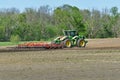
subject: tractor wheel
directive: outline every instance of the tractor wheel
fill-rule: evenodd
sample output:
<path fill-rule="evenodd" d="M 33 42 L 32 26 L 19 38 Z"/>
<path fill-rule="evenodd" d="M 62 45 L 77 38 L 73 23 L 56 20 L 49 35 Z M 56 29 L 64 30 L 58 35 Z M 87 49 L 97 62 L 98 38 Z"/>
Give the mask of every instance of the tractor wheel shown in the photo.
<path fill-rule="evenodd" d="M 68 39 L 67 38 L 64 42 L 64 46 L 67 48 L 70 48 L 72 45 L 71 41 Z"/>
<path fill-rule="evenodd" d="M 86 43 L 84 39 L 79 39 L 77 42 L 77 46 L 80 47 L 85 47 L 86 45 Z"/>

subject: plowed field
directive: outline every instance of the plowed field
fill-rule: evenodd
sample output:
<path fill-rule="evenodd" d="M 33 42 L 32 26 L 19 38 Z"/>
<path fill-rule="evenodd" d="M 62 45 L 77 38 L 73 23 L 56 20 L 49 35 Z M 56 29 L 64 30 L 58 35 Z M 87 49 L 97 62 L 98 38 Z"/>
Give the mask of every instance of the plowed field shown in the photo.
<path fill-rule="evenodd" d="M 113 39 L 109 38 L 107 39 L 89 39 L 88 42 L 87 48 L 119 48 L 120 46 L 120 38 L 111 38 Z"/>
<path fill-rule="evenodd" d="M 115 39 L 89 39 L 86 48 L 79 48 L 65 49 L 61 50 L 59 49 L 53 50 L 35 51 L 9 52 L 0 52 L 0 80 L 120 80 L 120 40 L 119 38 Z M 3 47 L 1 47 L 1 50 L 5 48 Z"/>

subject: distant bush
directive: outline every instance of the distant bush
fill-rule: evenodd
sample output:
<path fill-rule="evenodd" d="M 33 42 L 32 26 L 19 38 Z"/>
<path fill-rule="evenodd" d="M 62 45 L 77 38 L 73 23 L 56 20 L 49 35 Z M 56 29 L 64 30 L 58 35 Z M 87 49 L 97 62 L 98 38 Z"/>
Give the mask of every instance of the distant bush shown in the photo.
<path fill-rule="evenodd" d="M 10 37 L 10 41 L 14 43 L 18 43 L 20 41 L 20 37 L 17 35 L 13 35 Z"/>

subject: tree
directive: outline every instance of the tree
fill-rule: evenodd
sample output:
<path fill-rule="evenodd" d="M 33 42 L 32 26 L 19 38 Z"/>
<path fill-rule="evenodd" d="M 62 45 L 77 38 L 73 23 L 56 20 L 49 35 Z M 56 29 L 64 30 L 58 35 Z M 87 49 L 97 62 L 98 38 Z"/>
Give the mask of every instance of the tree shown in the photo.
<path fill-rule="evenodd" d="M 108 9 L 106 8 L 105 10 L 104 8 L 101 14 L 101 28 L 98 34 L 99 34 L 98 37 L 103 38 L 113 37 L 112 29 L 111 20 L 110 21 L 111 17 Z"/>
<path fill-rule="evenodd" d="M 112 29 L 113 35 L 114 37 L 118 37 L 117 33 L 119 33 L 116 31 L 120 31 L 117 29 L 119 29 L 117 25 L 117 22 L 120 17 L 118 12 L 118 8 L 117 7 L 113 7 L 110 9 L 111 15 L 112 13 L 111 19 Z"/>
<path fill-rule="evenodd" d="M 92 38 L 98 37 L 97 36 L 97 34 L 101 28 L 101 15 L 99 10 L 92 9 L 94 10 L 91 11 L 87 10 L 83 10 L 81 11 L 83 16 L 83 20 L 86 24 L 87 28 L 86 26 L 87 33 L 87 37 Z"/>
<path fill-rule="evenodd" d="M 68 5 L 64 5 L 61 7 L 59 7 L 54 10 L 54 14 L 55 24 L 56 25 L 59 27 L 61 27 L 60 33 L 61 31 L 62 33 L 62 29 L 72 29 L 76 30 L 81 34 L 85 33 L 86 29 L 85 31 L 85 26 L 83 22 L 82 21 L 82 17 L 80 13 L 80 11 L 77 7 Z"/>
<path fill-rule="evenodd" d="M 0 26 L 0 41 L 5 41 L 5 27 L 4 26 Z"/>
<path fill-rule="evenodd" d="M 10 39 L 11 33 L 13 29 L 14 25 L 15 27 L 16 21 L 16 17 L 19 12 L 19 10 L 15 8 L 12 8 L 8 9 L 2 9 L 0 10 L 0 14 L 1 18 L 0 16 L 1 20 L 1 26 L 5 27 L 4 28 L 4 36 L 3 40 L 5 41 L 9 41 Z"/>
<path fill-rule="evenodd" d="M 104 9 L 102 12 L 98 10 L 94 9 L 92 11 L 88 9 L 85 9 L 81 10 L 78 8 L 74 6 L 69 5 L 65 5 L 58 7 L 52 11 L 52 10 L 48 5 L 46 6 L 41 6 L 37 9 L 31 8 L 26 8 L 25 11 L 21 12 L 17 9 L 16 8 L 0 9 L 0 41 L 10 41 L 12 35 L 13 36 L 19 36 L 22 41 L 42 40 L 47 40 L 52 38 L 63 34 L 63 30 L 69 30 L 67 29 L 77 30 L 79 33 L 80 34 L 87 36 L 89 38 L 101 38 L 116 37 L 120 37 L 120 14 L 117 7 L 113 7 L 110 9 Z"/>

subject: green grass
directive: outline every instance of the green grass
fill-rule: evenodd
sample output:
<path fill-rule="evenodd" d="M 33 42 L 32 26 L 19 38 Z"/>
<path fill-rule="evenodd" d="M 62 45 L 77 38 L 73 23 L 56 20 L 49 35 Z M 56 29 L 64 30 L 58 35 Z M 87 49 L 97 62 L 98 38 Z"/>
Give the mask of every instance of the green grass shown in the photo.
<path fill-rule="evenodd" d="M 16 45 L 20 43 L 7 42 L 0 42 L 0 46 L 5 46 Z"/>
<path fill-rule="evenodd" d="M 40 42 L 38 41 L 23 41 L 15 43 L 13 42 L 0 42 L 0 46 L 11 46 L 20 44 L 28 42 Z M 50 42 L 48 41 L 40 41 L 43 42 Z"/>

